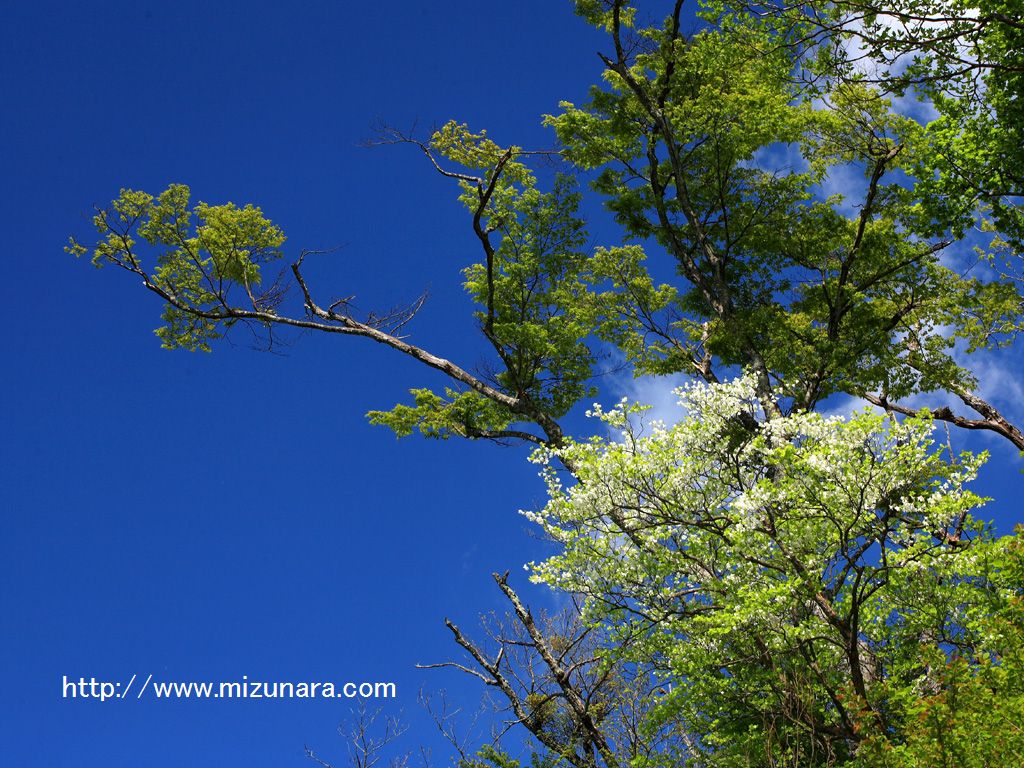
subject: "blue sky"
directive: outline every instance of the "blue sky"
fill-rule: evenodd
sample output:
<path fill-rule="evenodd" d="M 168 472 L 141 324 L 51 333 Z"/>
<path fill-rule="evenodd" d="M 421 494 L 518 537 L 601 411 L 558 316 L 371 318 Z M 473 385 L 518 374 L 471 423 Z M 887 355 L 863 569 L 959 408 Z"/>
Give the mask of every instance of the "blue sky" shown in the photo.
<path fill-rule="evenodd" d="M 378 117 L 400 127 L 437 125 L 452 117 L 489 130 L 498 142 L 546 148 L 553 140 L 538 119 L 564 99 L 580 102 L 600 72 L 601 37 L 574 18 L 570 2 L 474 3 L 454 0 L 441 4 L 402 3 L 100 3 L 0 2 L 0 164 L 8 270 L 0 298 L 10 351 L 3 381 L 2 505 L 0 749 L 4 764 L 22 766 L 304 766 L 303 744 L 340 766 L 345 746 L 334 730 L 351 708 L 347 701 L 73 701 L 60 698 L 62 675 L 127 681 L 133 674 L 167 680 L 379 680 L 396 682 L 410 750 L 438 739 L 415 703 L 419 688 L 443 689 L 472 709 L 480 688 L 455 673 L 417 671 L 413 665 L 456 656 L 444 616 L 472 633 L 481 613 L 504 608 L 489 576 L 544 554 L 516 510 L 540 503 L 544 491 L 523 450 L 396 438 L 365 423 L 364 412 L 403 400 L 408 387 L 438 385 L 438 377 L 394 353 L 358 339 L 303 337 L 279 356 L 253 352 L 242 335 L 209 355 L 162 352 L 154 335 L 160 306 L 122 274 L 99 272 L 61 252 L 69 233 L 87 237 L 92 204 L 108 202 L 122 186 L 158 192 L 171 182 L 187 182 L 198 200 L 256 204 L 288 234 L 287 251 L 345 245 L 309 269 L 329 293 L 355 294 L 361 308 L 388 307 L 430 289 L 431 298 L 415 324 L 416 342 L 470 366 L 479 360 L 468 301 L 459 289 L 459 271 L 479 255 L 454 189 L 408 147 L 359 148 Z M 983 491 L 1005 497 L 1020 485 L 1011 450 L 981 439 L 997 455 L 983 478 Z M 519 576 L 517 582 L 536 607 L 553 603 Z M 1019 514 L 1004 504 L 991 509 L 1004 531 Z"/>

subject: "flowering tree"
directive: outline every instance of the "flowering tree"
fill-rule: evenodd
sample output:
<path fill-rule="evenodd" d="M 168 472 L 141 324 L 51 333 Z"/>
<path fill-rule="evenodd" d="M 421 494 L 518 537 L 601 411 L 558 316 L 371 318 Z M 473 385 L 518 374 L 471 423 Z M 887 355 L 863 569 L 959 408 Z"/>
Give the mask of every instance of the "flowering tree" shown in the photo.
<path fill-rule="evenodd" d="M 985 575 L 993 566 L 983 533 L 968 515 L 982 500 L 964 488 L 981 461 L 976 456 L 942 457 L 931 448 L 931 420 L 915 417 L 899 423 L 866 411 L 847 419 L 811 413 L 765 420 L 752 376 L 728 384 L 696 386 L 680 392 L 688 416 L 676 426 L 652 425 L 649 435 L 639 435 L 621 408 L 597 416 L 622 432 L 620 442 L 597 439 L 558 450 L 578 481 L 565 489 L 556 470 L 546 471 L 551 499 L 544 509 L 529 516 L 563 547 L 560 553 L 531 567 L 534 579 L 585 597 L 583 615 L 629 636 L 644 638 L 629 645 L 628 661 L 650 666 L 670 690 L 653 719 L 684 721 L 693 740 L 669 761 L 702 755 L 709 765 L 832 765 L 853 757 L 865 734 L 904 728 L 894 701 L 930 691 L 939 681 L 922 660 L 922 647 L 953 649 L 969 656 L 983 640 L 976 623 L 994 599 Z"/>

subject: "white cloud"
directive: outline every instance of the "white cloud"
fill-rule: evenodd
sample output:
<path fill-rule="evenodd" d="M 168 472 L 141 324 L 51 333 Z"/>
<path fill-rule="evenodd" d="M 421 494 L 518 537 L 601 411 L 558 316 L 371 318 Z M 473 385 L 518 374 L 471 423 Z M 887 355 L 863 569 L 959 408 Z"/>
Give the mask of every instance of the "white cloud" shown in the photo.
<path fill-rule="evenodd" d="M 834 208 L 844 216 L 852 217 L 858 214 L 868 189 L 868 181 L 861 165 L 850 163 L 832 166 L 819 186 L 823 197 L 830 197 L 834 195 L 841 195 L 843 200 Z"/>
<path fill-rule="evenodd" d="M 780 176 L 784 176 L 796 173 L 806 173 L 809 169 L 809 164 L 802 154 L 799 144 L 794 142 L 788 143 L 777 142 L 762 147 L 756 150 L 749 165 Z"/>
<path fill-rule="evenodd" d="M 987 401 L 997 406 L 1009 420 L 1019 425 L 1024 419 L 1024 368 L 1020 354 L 1001 354 L 997 352 L 975 354 L 970 367 L 978 381 L 977 393 Z"/>
<path fill-rule="evenodd" d="M 660 422 L 666 426 L 674 425 L 686 417 L 686 409 L 679 404 L 679 398 L 674 390 L 692 381 L 692 377 L 682 374 L 659 376 L 648 375 L 634 378 L 626 372 L 610 381 L 607 392 L 610 396 L 602 405 L 607 412 L 614 404 L 624 399 L 628 402 L 648 406 L 646 410 L 629 418 L 638 436 L 649 432 L 650 426 L 653 422 Z M 607 437 L 613 440 L 620 440 L 622 436 L 618 429 L 608 428 Z"/>

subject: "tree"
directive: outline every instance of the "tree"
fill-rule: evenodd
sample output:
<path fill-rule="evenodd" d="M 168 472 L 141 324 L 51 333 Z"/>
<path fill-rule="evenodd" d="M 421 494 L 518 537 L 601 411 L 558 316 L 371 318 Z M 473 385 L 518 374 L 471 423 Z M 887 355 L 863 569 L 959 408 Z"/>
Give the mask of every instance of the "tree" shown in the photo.
<path fill-rule="evenodd" d="M 603 57 L 606 82 L 583 107 L 563 103 L 563 113 L 547 118 L 562 144 L 557 154 L 578 171 L 595 170 L 592 186 L 618 218 L 628 243 L 586 252 L 579 194 L 563 175 L 544 193 L 525 163 L 533 154 L 450 121 L 425 142 L 385 129 L 382 141 L 408 143 L 421 149 L 437 171 L 458 182 L 483 259 L 466 271 L 466 288 L 479 306 L 477 325 L 495 358 L 482 372 L 471 372 L 400 337 L 419 305 L 357 319 L 345 298 L 319 301 L 302 276 L 303 253 L 292 266 L 292 282 L 301 295 L 302 311 L 287 314 L 283 280 L 261 290 L 261 267 L 281 255 L 283 236 L 257 209 L 202 205 L 189 209 L 188 188 L 176 184 L 157 197 L 127 190 L 94 220 L 102 241 L 91 249 L 73 240 L 69 250 L 133 272 L 166 303 L 161 339 L 169 348 L 203 349 L 237 323 L 271 332 L 289 327 L 371 338 L 444 372 L 453 384 L 441 392 L 413 389 L 413 403 L 371 416 L 397 431 L 558 444 L 564 432 L 558 422 L 579 399 L 591 396 L 596 348 L 613 343 L 638 373 L 687 372 L 712 382 L 737 365 L 755 370 L 762 399 L 784 411 L 808 411 L 839 391 L 908 414 L 899 402 L 919 392 L 948 392 L 976 413 L 967 415 L 940 404 L 931 415 L 966 428 L 992 430 L 1024 450 L 1024 434 L 976 390 L 978 382 L 963 363 L 971 353 L 1009 342 L 1020 325 L 1021 297 L 1015 279 L 1019 180 L 999 176 L 1008 165 L 996 146 L 1013 134 L 1019 86 L 1009 40 L 1018 28 L 995 20 L 978 31 L 976 46 L 994 65 L 926 76 L 936 64 L 927 40 L 901 36 L 900 46 L 922 46 L 909 75 L 883 76 L 880 84 L 856 74 L 849 56 L 834 55 L 852 35 L 882 60 L 891 39 L 876 32 L 878 12 L 856 34 L 840 23 L 843 3 L 827 18 L 785 11 L 760 16 L 712 4 L 705 10 L 706 27 L 685 37 L 679 1 L 665 24 L 640 27 L 626 3 L 580 2 L 581 16 L 610 30 L 612 53 Z M 942 257 L 955 245 L 982 248 L 981 260 L 1012 259 L 1007 270 L 956 268 L 958 257 Z M 938 105 L 944 116 L 925 125 L 893 107 L 893 94 Z M 658 284 L 645 264 L 650 249 L 679 273 L 676 284 Z M 827 195 L 838 176 L 864 174 L 841 193 Z M 980 72 L 987 87 L 982 96 L 965 81 Z M 972 223 L 992 234 L 979 245 Z"/>
<path fill-rule="evenodd" d="M 487 646 L 471 640 L 453 622 L 445 621 L 455 640 L 469 657 L 466 664 L 452 661 L 429 665 L 424 668 L 451 667 L 476 677 L 487 686 L 496 690 L 511 717 L 494 739 L 496 744 L 511 727 L 521 725 L 535 738 L 542 751 L 535 756 L 543 766 L 564 764 L 583 768 L 597 764 L 613 766 L 655 759 L 669 738 L 686 737 L 673 722 L 651 731 L 651 715 L 661 699 L 661 683 L 650 675 L 646 665 L 619 664 L 606 655 L 610 646 L 622 649 L 632 644 L 630 637 L 583 620 L 580 602 L 558 615 L 534 615 L 510 585 L 507 574 L 494 574 L 495 581 L 512 608 L 509 618 L 487 622 Z M 468 759 L 460 747 L 461 758 Z"/>
<path fill-rule="evenodd" d="M 953 651 L 992 656 L 975 614 L 998 594 L 987 568 L 997 549 L 967 515 L 978 499 L 962 488 L 977 462 L 969 457 L 939 457 L 928 442 L 929 419 L 992 432 L 1024 451 L 1024 435 L 986 395 L 969 365 L 976 354 L 1012 343 L 1021 328 L 1020 255 L 1024 233 L 1020 207 L 1022 22 L 1006 0 L 794 3 L 705 2 L 693 33 L 677 0 L 661 23 L 641 20 L 648 6 L 615 0 L 576 0 L 578 14 L 609 34 L 603 79 L 586 102 L 545 118 L 559 140 L 555 151 L 524 151 L 452 120 L 425 140 L 385 127 L 376 141 L 417 148 L 435 171 L 457 183 L 481 257 L 464 272 L 490 362 L 472 371 L 405 337 L 420 304 L 358 317 L 344 292 L 325 298 L 304 279 L 305 251 L 268 287 L 263 272 L 283 254 L 284 234 L 254 206 L 191 204 L 188 187 L 174 184 L 158 196 L 128 189 L 93 218 L 100 240 L 90 247 L 73 239 L 68 250 L 132 273 L 165 303 L 160 338 L 165 347 L 204 351 L 235 326 L 248 326 L 269 345 L 287 328 L 370 338 L 445 374 L 448 387 L 412 389 L 412 402 L 369 414 L 396 433 L 530 443 L 561 464 L 578 484 L 565 496 L 552 484 L 553 501 L 537 518 L 566 551 L 536 571 L 540 580 L 585 595 L 585 628 L 604 627 L 612 680 L 661 671 L 680 683 L 664 703 L 643 696 L 644 727 L 673 724 L 663 750 L 630 761 L 687 759 L 710 765 L 835 764 L 864 757 L 866 726 L 910 750 L 912 710 L 902 704 L 918 684 L 943 696 L 963 678 L 925 673 Z M 548 752 L 575 765 L 618 764 L 619 751 L 586 703 L 587 678 L 572 683 L 508 583 L 498 579 L 554 693 L 501 686 L 502 656 L 488 656 L 455 630 L 456 639 Z M 576 442 L 566 434 L 565 415 L 595 392 L 596 359 L 610 348 L 637 374 L 686 373 L 709 386 L 689 393 L 691 407 L 705 419 L 618 445 Z M 623 242 L 589 250 L 582 178 L 622 226 Z M 862 399 L 890 413 L 892 422 L 865 413 L 842 423 L 815 414 L 837 394 Z M 557 739 L 527 705 L 532 694 L 558 701 Z M 562 172 L 543 175 L 528 164 L 542 157 Z M 985 677 L 967 661 L 971 686 Z"/>
<path fill-rule="evenodd" d="M 906 717 L 909 725 L 898 740 L 887 734 L 873 734 L 866 740 L 860 764 L 869 766 L 930 768 L 951 765 L 974 767 L 1017 764 L 1024 760 L 1024 732 L 1020 725 L 1024 715 L 1024 691 L 1021 686 L 1024 657 L 1024 619 L 1022 593 L 1024 582 L 1021 530 L 1018 526 L 1016 536 L 999 549 L 998 587 L 1010 596 L 999 602 L 980 624 L 989 636 L 990 652 L 972 656 L 964 654 L 948 658 L 936 649 L 929 649 L 936 682 L 933 692 L 899 701 L 902 716 Z"/>
<path fill-rule="evenodd" d="M 597 415 L 623 432 L 620 443 L 597 439 L 559 449 L 579 482 L 565 489 L 557 472 L 547 472 L 551 502 L 533 517 L 561 547 L 561 553 L 533 566 L 534 579 L 585 597 L 584 617 L 635 639 L 615 652 L 674 683 L 652 721 L 683 727 L 693 738 L 667 764 L 801 766 L 846 764 L 870 734 L 904 734 L 909 714 L 900 707 L 935 686 L 948 691 L 925 661 L 952 652 L 974 659 L 991 648 L 977 622 L 999 599 L 989 574 L 995 569 L 993 545 L 968 513 L 983 500 L 964 488 L 981 461 L 975 456 L 943 457 L 930 449 L 931 420 L 914 418 L 897 423 L 866 411 L 848 419 L 801 413 L 765 421 L 753 376 L 725 385 L 702 385 L 680 392 L 688 417 L 670 429 L 655 423 L 648 436 L 639 436 L 622 408 Z M 750 418 L 760 423 L 754 432 L 741 425 Z"/>
<path fill-rule="evenodd" d="M 929 127 L 939 175 L 931 190 L 957 199 L 960 215 L 970 215 L 973 203 L 983 200 L 1003 228 L 1020 248 L 1021 219 L 1018 203 L 1024 184 L 1019 172 L 1021 151 L 1019 95 L 1024 64 L 1020 56 L 1024 22 L 1016 5 L 998 0 L 967 2 L 960 0 L 872 2 L 865 0 L 838 0 L 825 6 L 811 3 L 727 4 L 771 20 L 777 35 L 793 47 L 820 57 L 827 70 L 847 81 L 869 82 L 883 93 L 903 96 L 910 88 L 931 101 L 939 118 Z"/>

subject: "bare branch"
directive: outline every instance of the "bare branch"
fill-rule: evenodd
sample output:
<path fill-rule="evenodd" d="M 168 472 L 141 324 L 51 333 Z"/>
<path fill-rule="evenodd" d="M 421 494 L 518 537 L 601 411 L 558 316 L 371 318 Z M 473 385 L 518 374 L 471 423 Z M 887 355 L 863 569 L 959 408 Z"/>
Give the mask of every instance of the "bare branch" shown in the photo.
<path fill-rule="evenodd" d="M 934 419 L 950 423 L 965 429 L 991 431 L 1006 438 L 1018 449 L 1024 451 L 1024 435 L 1019 428 L 1008 421 L 996 408 L 979 396 L 963 388 L 952 390 L 963 402 L 982 415 L 983 419 L 974 419 L 955 414 L 949 407 L 914 409 L 891 402 L 882 394 L 878 395 L 870 393 L 863 394 L 864 399 L 887 411 L 914 416 L 924 411 Z"/>

